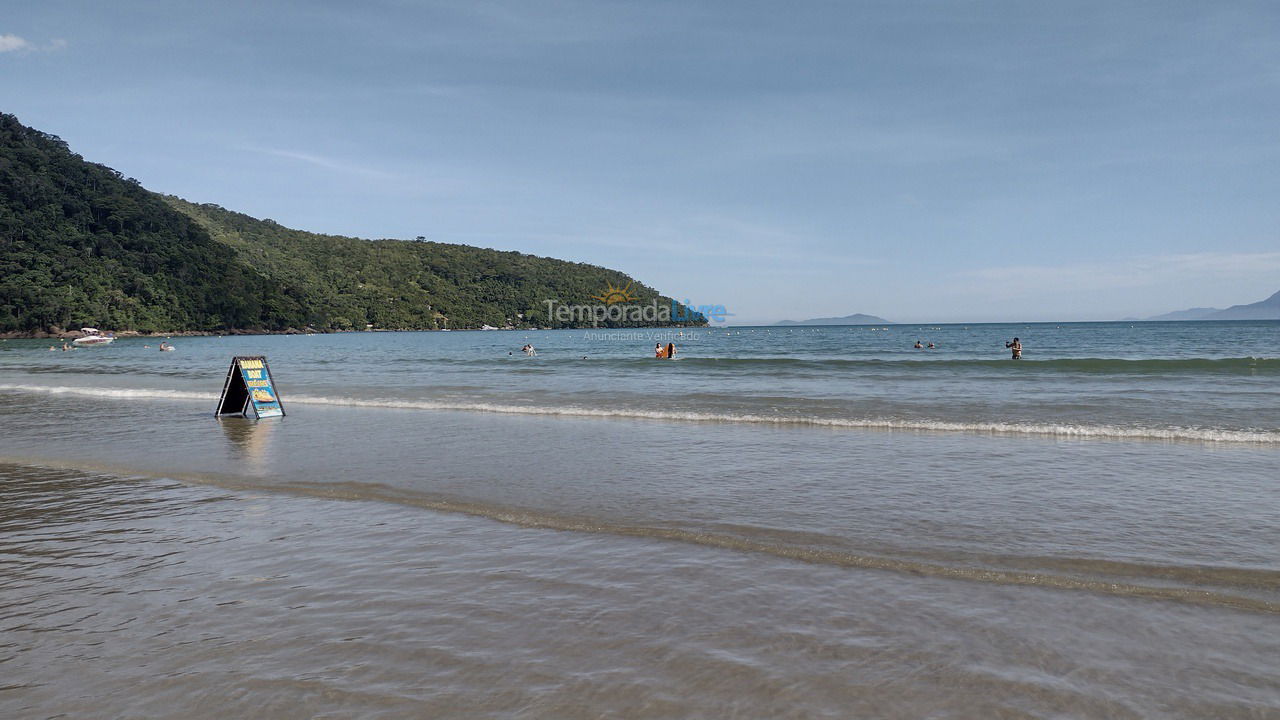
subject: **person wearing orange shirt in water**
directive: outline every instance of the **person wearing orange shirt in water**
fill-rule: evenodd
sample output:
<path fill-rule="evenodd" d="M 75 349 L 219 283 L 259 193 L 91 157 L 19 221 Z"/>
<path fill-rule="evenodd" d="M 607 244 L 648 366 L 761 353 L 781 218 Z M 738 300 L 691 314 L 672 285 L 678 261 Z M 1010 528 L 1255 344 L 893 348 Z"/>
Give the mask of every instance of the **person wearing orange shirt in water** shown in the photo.
<path fill-rule="evenodd" d="M 666 350 L 659 341 L 655 346 L 655 353 L 654 357 L 657 359 L 664 359 L 666 356 Z"/>

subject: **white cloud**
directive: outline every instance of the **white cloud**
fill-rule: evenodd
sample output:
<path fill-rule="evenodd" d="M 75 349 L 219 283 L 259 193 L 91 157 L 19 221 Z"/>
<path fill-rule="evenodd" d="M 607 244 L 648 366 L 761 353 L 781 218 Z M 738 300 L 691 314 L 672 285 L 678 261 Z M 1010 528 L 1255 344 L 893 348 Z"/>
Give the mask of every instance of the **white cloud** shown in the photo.
<path fill-rule="evenodd" d="M 0 34 L 0 53 L 13 52 L 57 51 L 67 47 L 67 40 L 60 38 L 54 39 L 44 46 L 37 45 L 19 36 L 12 34 Z"/>
<path fill-rule="evenodd" d="M 1008 299 L 1040 292 L 1047 288 L 1070 288 L 1076 291 L 1102 291 L 1201 282 L 1211 279 L 1238 280 L 1262 276 L 1274 277 L 1280 275 L 1280 252 L 1257 253 L 1198 253 L 1156 256 L 1140 256 L 1109 263 L 1092 263 L 1055 266 L 1013 266 L 986 268 L 963 273 L 961 277 L 992 289 L 994 296 Z"/>
<path fill-rule="evenodd" d="M 753 263 L 767 262 L 773 272 L 783 267 L 804 274 L 829 270 L 833 266 L 862 266 L 878 264 L 879 260 L 860 256 L 815 252 L 811 246 L 824 238 L 801 229 L 769 224 L 725 215 L 701 213 L 695 215 L 655 222 L 644 221 L 629 225 L 598 225 L 560 234 L 556 241 L 586 246 L 628 249 L 644 255 L 663 253 L 672 258 L 700 258 L 715 262 L 719 268 L 740 267 Z"/>
<path fill-rule="evenodd" d="M 370 178 L 386 179 L 395 178 L 392 174 L 380 170 L 347 163 L 330 158 L 310 153 L 268 148 L 248 148 L 254 151 L 273 156 L 292 160 L 345 174 L 359 175 Z"/>
<path fill-rule="evenodd" d="M 1230 253 L 1226 251 L 1178 254 L 1133 256 L 1112 261 L 1051 265 L 1016 265 L 984 268 L 956 273 L 939 287 L 937 297 L 953 306 L 969 308 L 974 319 L 1018 317 L 1022 319 L 1109 319 L 1129 315 L 1144 316 L 1192 307 L 1220 307 L 1257 301 L 1274 292 L 1280 281 L 1280 252 Z"/>
<path fill-rule="evenodd" d="M 10 34 L 0 34 L 0 53 L 33 49 L 32 45 L 25 39 L 16 35 Z"/>

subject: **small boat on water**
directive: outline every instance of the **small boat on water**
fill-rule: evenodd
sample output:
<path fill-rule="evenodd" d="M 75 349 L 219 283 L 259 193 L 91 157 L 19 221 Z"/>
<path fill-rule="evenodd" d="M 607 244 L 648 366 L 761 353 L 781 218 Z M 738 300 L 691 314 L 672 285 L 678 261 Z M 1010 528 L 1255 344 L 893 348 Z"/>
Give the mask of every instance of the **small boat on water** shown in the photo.
<path fill-rule="evenodd" d="M 75 346 L 88 346 L 109 344 L 115 340 L 114 334 L 103 335 L 95 328 L 81 328 L 81 330 L 85 335 L 72 341 Z"/>

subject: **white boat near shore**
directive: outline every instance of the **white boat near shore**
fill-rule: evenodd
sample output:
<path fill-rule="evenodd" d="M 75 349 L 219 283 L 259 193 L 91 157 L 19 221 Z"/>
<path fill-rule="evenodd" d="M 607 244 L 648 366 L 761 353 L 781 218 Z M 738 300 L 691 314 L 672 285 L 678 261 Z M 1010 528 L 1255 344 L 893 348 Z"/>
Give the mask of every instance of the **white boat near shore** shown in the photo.
<path fill-rule="evenodd" d="M 95 328 L 82 328 L 81 330 L 85 335 L 72 341 L 75 346 L 85 346 L 104 345 L 112 343 L 115 339 L 114 335 L 103 335 Z"/>

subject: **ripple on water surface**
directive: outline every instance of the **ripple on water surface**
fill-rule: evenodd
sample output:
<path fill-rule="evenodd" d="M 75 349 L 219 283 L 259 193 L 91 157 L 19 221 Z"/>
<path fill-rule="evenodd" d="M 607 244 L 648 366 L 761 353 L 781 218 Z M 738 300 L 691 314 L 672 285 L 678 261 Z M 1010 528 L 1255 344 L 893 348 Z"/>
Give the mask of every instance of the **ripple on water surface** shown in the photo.
<path fill-rule="evenodd" d="M 22 466 L 0 466 L 0 555 L 3 559 L 0 714 L 7 716 L 379 716 L 560 717 L 1062 717 L 1252 717 L 1280 711 L 1274 616 L 1240 610 L 1038 588 L 993 585 L 798 562 L 768 555 L 652 539 L 533 529 L 381 502 L 356 502 L 185 485 L 171 481 Z"/>

